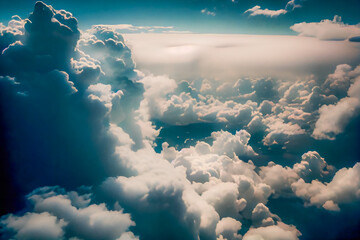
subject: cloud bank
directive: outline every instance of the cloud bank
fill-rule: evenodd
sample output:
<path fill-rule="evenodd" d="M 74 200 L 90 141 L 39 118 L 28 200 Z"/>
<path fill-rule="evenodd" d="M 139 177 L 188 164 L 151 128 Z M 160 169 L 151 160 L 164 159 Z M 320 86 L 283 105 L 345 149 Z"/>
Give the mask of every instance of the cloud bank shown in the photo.
<path fill-rule="evenodd" d="M 354 25 L 345 24 L 342 20 L 340 16 L 335 15 L 332 21 L 327 19 L 317 22 L 312 22 L 308 23 L 304 22 L 295 24 L 289 28 L 292 30 L 299 33 L 300 36 L 304 36 L 313 37 L 317 38 L 321 40 L 344 40 L 348 39 L 351 41 L 356 41 L 357 37 L 360 36 L 360 24 Z"/>
<path fill-rule="evenodd" d="M 360 64 L 358 43 L 330 41 L 325 42 L 314 38 L 290 36 L 269 36 L 233 35 L 191 34 L 124 34 L 128 44 L 133 52 L 137 67 L 144 72 L 160 75 L 166 74 L 175 79 L 192 81 L 193 79 L 200 78 L 216 79 L 222 81 L 236 80 L 241 77 L 272 77 L 295 80 L 299 77 L 305 77 L 312 74 L 324 77 L 331 72 L 337 65 L 345 63 L 353 66 Z M 146 37 L 147 41 L 142 41 Z"/>

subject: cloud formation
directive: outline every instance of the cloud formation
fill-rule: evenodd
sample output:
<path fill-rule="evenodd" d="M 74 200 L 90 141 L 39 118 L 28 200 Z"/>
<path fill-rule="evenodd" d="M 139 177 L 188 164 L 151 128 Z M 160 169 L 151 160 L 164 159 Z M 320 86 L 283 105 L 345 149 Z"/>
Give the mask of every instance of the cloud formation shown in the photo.
<path fill-rule="evenodd" d="M 213 11 L 211 11 L 206 8 L 204 9 L 203 10 L 202 8 L 201 13 L 204 14 L 211 16 L 216 16 L 216 13 Z"/>
<path fill-rule="evenodd" d="M 249 16 L 254 16 L 261 15 L 269 17 L 276 17 L 283 14 L 285 14 L 288 12 L 284 9 L 274 10 L 270 10 L 266 8 L 265 9 L 261 9 L 261 7 L 257 5 L 252 8 L 249 9 L 244 12 L 244 13 L 248 13 L 251 15 Z"/>
<path fill-rule="evenodd" d="M 333 20 L 325 19 L 319 22 L 312 22 L 308 23 L 304 22 L 295 24 L 289 28 L 292 30 L 299 33 L 300 36 L 314 37 L 323 40 L 338 40 L 355 39 L 360 35 L 360 28 L 359 24 L 355 25 L 351 25 L 343 23 L 341 17 L 335 14 Z"/>
<path fill-rule="evenodd" d="M 266 9 L 268 8 L 263 9 L 259 6 L 257 5 L 245 11 L 244 14 L 249 14 L 249 16 L 260 16 L 271 17 L 271 18 L 286 14 L 296 9 L 296 8 L 300 8 L 303 1 L 304 0 L 290 0 L 286 5 L 284 9 L 272 10 Z"/>

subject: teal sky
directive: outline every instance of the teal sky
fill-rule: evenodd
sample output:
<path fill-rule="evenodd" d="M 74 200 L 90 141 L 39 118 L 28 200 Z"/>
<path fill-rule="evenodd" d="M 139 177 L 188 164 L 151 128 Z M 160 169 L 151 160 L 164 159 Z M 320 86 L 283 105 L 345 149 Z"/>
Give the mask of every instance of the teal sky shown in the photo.
<path fill-rule="evenodd" d="M 80 28 L 85 29 L 94 24 L 132 24 L 138 26 L 152 26 L 156 25 L 165 26 L 174 26 L 174 30 L 183 31 L 190 31 L 196 33 L 230 33 L 253 34 L 295 34 L 288 28 L 292 25 L 299 22 L 316 22 L 326 19 L 333 19 L 334 15 L 340 15 L 344 22 L 350 24 L 356 24 L 360 22 L 360 0 L 355 0 L 340 1 L 334 0 L 312 0 L 300 1 L 301 7 L 295 9 L 287 13 L 276 17 L 256 16 L 249 16 L 249 14 L 244 14 L 245 11 L 257 5 L 264 9 L 275 10 L 284 9 L 288 1 L 286 0 L 255 0 L 251 1 L 239 0 L 231 1 L 233 0 L 170 0 L 166 1 L 160 0 L 134 0 L 130 1 L 118 0 L 105 0 L 101 1 L 89 0 L 64 0 L 60 1 L 54 0 L 49 0 L 44 2 L 52 5 L 57 9 L 65 9 L 73 13 L 80 23 Z M 28 13 L 32 11 L 35 0 L 18 0 L 14 1 L 4 1 L 0 10 L 0 22 L 7 22 L 11 16 L 16 14 L 22 17 L 27 17 Z M 204 9 L 215 14 L 209 15 L 200 11 Z"/>

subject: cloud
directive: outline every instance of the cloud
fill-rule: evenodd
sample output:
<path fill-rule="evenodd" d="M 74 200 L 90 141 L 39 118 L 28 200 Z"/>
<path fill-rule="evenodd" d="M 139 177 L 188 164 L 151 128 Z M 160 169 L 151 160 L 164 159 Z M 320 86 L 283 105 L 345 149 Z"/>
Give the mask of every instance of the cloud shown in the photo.
<path fill-rule="evenodd" d="M 320 179 L 329 174 L 333 171 L 332 167 L 328 165 L 324 159 L 317 152 L 313 151 L 310 151 L 302 155 L 302 159 L 300 163 L 294 164 L 293 168 L 296 173 L 305 181 L 308 182 L 315 179 Z"/>
<path fill-rule="evenodd" d="M 254 16 L 261 15 L 269 17 L 276 17 L 280 15 L 288 13 L 286 12 L 288 11 L 284 9 L 274 10 L 270 10 L 266 8 L 267 9 L 261 9 L 261 7 L 257 5 L 252 8 L 249 9 L 244 12 L 245 13 L 250 13 L 250 16 Z"/>
<path fill-rule="evenodd" d="M 308 140 L 311 135 L 317 139 L 319 129 L 328 127 L 329 131 L 337 131 L 336 135 L 356 116 L 356 112 L 348 111 L 343 107 L 339 106 L 340 110 L 327 112 L 333 115 L 340 111 L 350 112 L 347 119 L 344 114 L 338 114 L 344 119 L 343 123 L 335 118 L 325 120 L 326 124 L 314 123 L 322 120 L 325 116 L 325 108 L 333 106 L 341 99 L 339 103 L 348 102 L 348 98 L 343 98 L 359 74 L 358 67 L 354 69 L 346 64 L 341 64 L 336 67 L 335 72 L 329 75 L 323 82 L 305 78 L 292 84 L 288 82 L 269 78 L 253 79 L 240 79 L 236 81 L 221 82 L 206 80 L 189 82 L 185 81 L 178 83 L 173 79 L 166 77 L 147 77 L 142 80 L 145 86 L 145 97 L 141 104 L 144 110 L 143 114 L 147 115 L 149 119 L 154 119 L 170 125 L 185 125 L 204 122 L 215 123 L 225 123 L 244 128 L 252 134 L 262 134 L 262 141 L 264 146 L 278 146 L 295 147 L 296 142 Z M 352 88 L 353 96 L 349 101 L 357 104 L 356 95 L 356 83 Z M 333 125 L 339 125 L 336 129 Z M 156 92 L 161 90 L 161 93 Z"/>
<path fill-rule="evenodd" d="M 270 226 L 250 229 L 244 236 L 243 239 L 246 240 L 257 239 L 272 240 L 279 239 L 290 240 L 294 240 L 298 239 L 299 233 L 296 229 L 294 229 L 290 226 L 288 226 L 283 224 L 279 226 Z"/>
<path fill-rule="evenodd" d="M 294 9 L 302 7 L 302 5 L 301 4 L 305 1 L 303 0 L 290 0 L 287 4 L 285 8 L 285 9 L 294 10 Z"/>
<path fill-rule="evenodd" d="M 1 224 L 6 226 L 6 228 L 16 233 L 15 235 L 16 239 L 61 239 L 64 234 L 63 227 L 67 225 L 67 222 L 52 215 L 46 212 L 41 213 L 26 213 L 25 215 L 20 217 L 11 215 L 6 218 L 7 219 L 2 220 Z"/>
<path fill-rule="evenodd" d="M 336 135 L 342 133 L 351 120 L 359 114 L 360 108 L 360 98 L 359 100 L 360 92 L 360 78 L 357 77 L 354 83 L 349 87 L 348 92 L 348 97 L 343 98 L 335 104 L 329 105 L 323 105 L 319 110 L 320 115 L 315 125 L 315 128 L 313 132 L 313 137 L 317 139 L 334 139 Z"/>
<path fill-rule="evenodd" d="M 107 131 L 110 119 L 117 123 L 128 124 L 127 130 L 134 138 L 136 144 L 136 134 L 140 135 L 137 125 L 129 117 L 142 96 L 142 84 L 129 79 L 127 76 L 137 77 L 129 49 L 124 44 L 120 34 L 102 29 L 93 30 L 87 34 L 86 40 L 81 41 L 76 19 L 69 13 L 63 10 L 58 11 L 41 2 L 37 2 L 29 18 L 25 20 L 14 20 L 4 29 L 14 35 L 13 41 L 2 52 L 0 59 L 1 112 L 6 118 L 1 119 L 3 130 L 0 137 L 7 140 L 7 153 L 3 158 L 10 173 L 8 181 L 12 182 L 19 192 L 17 198 L 39 186 L 59 184 L 64 187 L 72 188 L 82 185 L 99 184 L 106 176 L 118 174 L 120 170 L 112 165 L 115 143 L 111 134 Z M 89 55 L 76 48 L 78 43 L 87 47 Z M 0 36 L 1 44 L 8 44 L 9 35 Z M 108 56 L 98 55 L 100 50 Z M 98 60 L 91 57 L 98 57 Z M 31 171 L 24 170 L 31 168 Z"/>
<path fill-rule="evenodd" d="M 321 40 L 345 40 L 351 38 L 355 38 L 360 35 L 360 29 L 359 25 L 352 25 L 346 24 L 342 21 L 341 16 L 335 15 L 333 20 L 326 19 L 319 22 L 312 22 L 308 23 L 304 22 L 295 24 L 289 28 L 292 30 L 299 33 L 300 36 L 304 36 L 313 37 L 317 38 Z"/>
<path fill-rule="evenodd" d="M 305 132 L 299 125 L 290 123 L 284 123 L 282 120 L 278 119 L 267 118 L 267 124 L 269 128 L 268 132 L 269 132 L 263 140 L 265 145 L 281 144 L 282 145 L 286 143 L 291 138 L 296 138 L 300 137 L 305 134 Z"/>
<path fill-rule="evenodd" d="M 211 11 L 206 8 L 204 9 L 203 10 L 202 8 L 201 13 L 204 14 L 211 16 L 216 16 L 216 13 L 213 11 Z"/>
<path fill-rule="evenodd" d="M 271 188 L 275 197 L 282 196 L 293 196 L 293 183 L 295 186 L 297 181 L 303 181 L 308 183 L 314 180 L 321 180 L 328 179 L 329 176 L 333 176 L 334 172 L 334 167 L 328 164 L 317 152 L 313 151 L 305 152 L 301 157 L 301 163 L 296 163 L 291 167 L 286 166 L 284 167 L 273 162 L 269 162 L 267 166 L 260 167 L 259 175 L 262 179 L 264 183 L 268 184 Z"/>
<path fill-rule="evenodd" d="M 335 211 L 339 211 L 339 204 L 341 204 L 353 202 L 357 202 L 359 199 L 359 176 L 360 164 L 356 163 L 352 168 L 343 168 L 336 172 L 336 173 L 332 180 L 328 183 L 324 183 L 314 180 L 310 183 L 306 183 L 303 179 L 300 179 L 296 182 L 292 184 L 292 188 L 296 195 L 304 199 L 309 205 L 313 205 L 324 208 L 328 210 Z"/>
<path fill-rule="evenodd" d="M 11 214 L 2 219 L 1 223 L 3 226 L 6 234 L 14 234 L 17 239 L 62 239 L 62 237 L 70 238 L 74 237 L 82 239 L 116 239 L 120 237 L 124 234 L 128 234 L 128 228 L 136 224 L 130 218 L 130 214 L 124 214 L 120 208 L 117 210 L 108 210 L 105 204 L 90 204 L 90 194 L 80 195 L 76 192 L 72 192 L 66 193 L 62 188 L 39 188 L 26 197 L 33 207 L 33 212 L 29 212 L 22 216 L 17 216 Z M 132 239 L 136 239 L 132 233 Z"/>
<path fill-rule="evenodd" d="M 249 13 L 251 17 L 252 16 L 258 16 L 260 15 L 273 18 L 274 17 L 278 17 L 278 16 L 286 14 L 296 9 L 296 8 L 300 8 L 303 1 L 304 0 L 290 0 L 286 5 L 284 9 L 274 10 L 270 10 L 266 8 L 265 9 L 261 9 L 261 7 L 257 5 L 245 11 L 244 14 Z"/>
<path fill-rule="evenodd" d="M 225 239 L 232 240 L 241 239 L 241 235 L 237 233 L 241 228 L 242 225 L 241 222 L 234 220 L 236 219 L 228 218 L 228 217 L 220 220 L 216 227 L 216 232 L 217 236 L 221 239 Z"/>
<path fill-rule="evenodd" d="M 135 26 L 131 24 L 122 24 L 110 25 L 101 24 L 97 25 L 93 25 L 93 28 L 97 28 L 106 29 L 113 31 L 115 31 L 121 33 L 151 33 L 155 32 L 160 33 L 172 31 L 174 30 L 174 26 Z"/>
<path fill-rule="evenodd" d="M 124 34 L 131 49 L 138 68 L 145 73 L 151 73 L 157 75 L 168 75 L 171 79 L 192 81 L 201 78 L 211 80 L 215 79 L 223 82 L 232 81 L 247 77 L 254 78 L 264 78 L 271 77 L 296 81 L 296 77 L 304 77 L 313 74 L 317 77 L 327 76 L 338 64 L 346 63 L 353 66 L 359 64 L 359 50 L 355 45 L 351 45 L 346 42 L 334 41 L 321 41 L 315 38 L 288 36 L 263 36 L 241 35 L 181 34 L 146 34 L 147 41 L 143 41 L 145 35 L 137 34 Z"/>

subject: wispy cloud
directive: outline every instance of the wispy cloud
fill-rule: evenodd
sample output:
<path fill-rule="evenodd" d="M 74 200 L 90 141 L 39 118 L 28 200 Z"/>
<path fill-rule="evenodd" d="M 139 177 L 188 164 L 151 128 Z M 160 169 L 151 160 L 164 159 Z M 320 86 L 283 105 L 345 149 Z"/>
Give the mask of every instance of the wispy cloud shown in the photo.
<path fill-rule="evenodd" d="M 250 16 L 256 16 L 260 15 L 268 17 L 277 17 L 281 15 L 286 14 L 289 12 L 293 11 L 294 9 L 299 8 L 302 6 L 301 4 L 303 0 L 290 0 L 286 5 L 284 9 L 274 10 L 270 10 L 266 8 L 264 9 L 257 5 L 252 8 L 249 9 L 244 12 L 245 14 L 249 12 Z"/>
<path fill-rule="evenodd" d="M 314 37 L 323 40 L 343 40 L 354 37 L 360 36 L 360 24 L 352 25 L 346 24 L 342 21 L 341 17 L 336 15 L 333 20 L 325 19 L 319 22 L 314 22 L 306 23 L 308 22 L 297 23 L 289 28 L 294 31 L 299 33 L 299 35 L 303 36 Z"/>
<path fill-rule="evenodd" d="M 203 10 L 202 8 L 201 13 L 204 14 L 211 16 L 216 16 L 216 13 L 213 11 L 211 11 L 206 8 L 204 9 Z"/>
<path fill-rule="evenodd" d="M 247 10 L 243 13 L 250 13 L 250 16 L 264 15 L 265 16 L 272 17 L 276 17 L 283 14 L 285 14 L 288 12 L 284 9 L 276 10 L 263 9 L 262 10 L 260 6 L 254 6 L 254 7 Z"/>
<path fill-rule="evenodd" d="M 131 32 L 135 33 L 144 32 L 161 32 L 173 30 L 175 28 L 172 26 L 135 26 L 131 24 L 117 24 L 115 25 L 94 25 L 93 28 L 98 28 L 107 29 L 115 31 L 124 32 L 128 33 Z"/>

